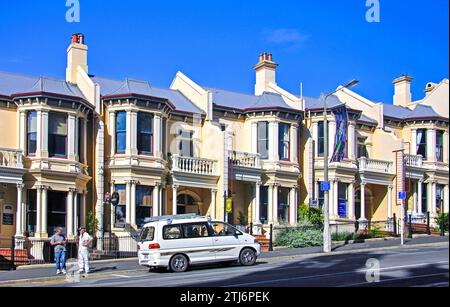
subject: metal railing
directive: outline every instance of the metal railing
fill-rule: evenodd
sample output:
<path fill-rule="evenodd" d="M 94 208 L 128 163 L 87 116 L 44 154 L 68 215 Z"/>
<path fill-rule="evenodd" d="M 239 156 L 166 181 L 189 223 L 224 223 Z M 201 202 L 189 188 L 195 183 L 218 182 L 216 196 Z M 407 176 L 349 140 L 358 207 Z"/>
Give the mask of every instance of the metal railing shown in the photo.
<path fill-rule="evenodd" d="M 422 167 L 423 165 L 423 157 L 420 155 L 415 155 L 405 154 L 405 162 L 406 166 L 411 167 Z"/>
<path fill-rule="evenodd" d="M 364 157 L 358 159 L 360 172 L 361 171 L 372 171 L 384 173 L 388 174 L 392 174 L 393 172 L 393 162 L 371 159 Z"/>
<path fill-rule="evenodd" d="M 20 150 L 12 149 L 0 148 L 0 167 L 21 168 L 23 168 L 23 152 Z"/>
<path fill-rule="evenodd" d="M 230 159 L 232 164 L 237 167 L 256 168 L 261 168 L 261 162 L 260 155 L 246 152 L 232 151 L 230 153 Z"/>
<path fill-rule="evenodd" d="M 177 155 L 172 155 L 172 170 L 186 173 L 202 175 L 216 175 L 217 171 L 217 161 L 215 160 L 188 157 L 184 157 Z"/>

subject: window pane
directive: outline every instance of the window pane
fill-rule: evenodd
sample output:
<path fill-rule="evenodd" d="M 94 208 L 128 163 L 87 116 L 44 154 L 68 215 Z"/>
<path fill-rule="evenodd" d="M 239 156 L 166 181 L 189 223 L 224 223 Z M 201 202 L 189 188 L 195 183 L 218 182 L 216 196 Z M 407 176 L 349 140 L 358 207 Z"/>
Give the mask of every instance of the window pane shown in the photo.
<path fill-rule="evenodd" d="M 324 156 L 324 122 L 322 121 L 320 122 L 318 122 L 318 141 L 317 139 L 318 145 L 318 155 L 319 157 Z"/>
<path fill-rule="evenodd" d="M 152 217 L 152 195 L 153 187 L 149 186 L 142 186 L 138 185 L 136 188 L 136 225 L 142 227 L 146 223 L 146 219 Z"/>
<path fill-rule="evenodd" d="M 28 190 L 27 197 L 27 204 L 26 225 L 26 229 L 32 236 L 35 232 L 36 230 L 36 218 L 37 198 L 37 194 L 36 190 Z"/>
<path fill-rule="evenodd" d="M 290 126 L 286 124 L 279 124 L 279 145 L 278 143 L 279 149 L 279 156 L 281 160 L 288 160 L 290 155 L 289 156 L 290 142 L 290 132 L 289 130 Z"/>
<path fill-rule="evenodd" d="M 165 226 L 163 229 L 163 239 L 166 240 L 180 239 L 181 237 L 181 233 L 180 226 L 176 225 L 172 226 Z"/>
<path fill-rule="evenodd" d="M 436 157 L 437 161 L 442 162 L 443 162 L 444 155 L 443 150 L 443 145 L 444 141 L 443 138 L 444 134 L 442 130 L 441 132 L 440 130 L 436 132 Z"/>
<path fill-rule="evenodd" d="M 63 228 L 63 233 L 66 234 L 66 198 L 67 194 L 63 192 L 59 192 L 49 191 L 48 194 L 48 221 L 47 225 L 49 234 L 52 235 L 56 233 L 56 229 L 60 227 Z"/>
<path fill-rule="evenodd" d="M 207 237 L 209 236 L 207 224 L 205 223 L 200 223 L 196 224 L 186 224 L 182 225 L 183 233 L 184 238 L 194 238 Z"/>
<path fill-rule="evenodd" d="M 49 113 L 49 133 L 51 134 L 66 135 L 67 133 L 67 118 L 66 114 L 58 113 Z"/>
<path fill-rule="evenodd" d="M 36 153 L 37 145 L 37 113 L 34 111 L 30 112 L 28 112 L 27 117 L 27 153 L 30 154 L 34 154 Z"/>
<path fill-rule="evenodd" d="M 427 157 L 427 130 L 425 129 L 421 129 L 417 130 L 417 155 L 421 155 L 426 161 Z"/>
<path fill-rule="evenodd" d="M 258 152 L 261 156 L 263 158 L 268 158 L 269 141 L 268 138 L 268 123 L 266 122 L 260 122 L 259 121 L 257 131 L 258 129 Z"/>
<path fill-rule="evenodd" d="M 285 224 L 289 222 L 289 211 L 290 203 L 289 198 L 290 190 L 287 188 L 279 188 L 278 193 L 278 220 L 280 224 Z"/>
<path fill-rule="evenodd" d="M 126 149 L 126 112 L 122 111 L 121 112 L 117 112 L 116 117 L 116 153 L 120 154 L 125 153 Z"/>
<path fill-rule="evenodd" d="M 126 205 L 125 207 L 126 201 L 126 186 L 124 185 L 116 185 L 115 187 L 115 191 L 118 192 L 119 196 L 119 205 L 115 207 L 115 226 L 118 227 L 123 227 L 126 221 Z"/>
<path fill-rule="evenodd" d="M 116 118 L 116 131 L 126 131 L 126 112 L 122 111 L 118 112 L 117 111 Z"/>
<path fill-rule="evenodd" d="M 67 137 L 67 116 L 66 114 L 51 112 L 49 115 L 48 149 L 50 157 L 66 157 Z"/>
<path fill-rule="evenodd" d="M 147 113 L 143 113 L 142 112 L 138 113 L 138 132 L 140 132 L 151 133 L 153 129 L 153 124 L 152 115 Z"/>
<path fill-rule="evenodd" d="M 260 217 L 261 221 L 263 224 L 267 224 L 268 220 L 268 196 L 269 198 L 268 191 L 268 187 L 266 186 L 261 186 L 260 191 L 261 202 L 260 203 Z"/>
<path fill-rule="evenodd" d="M 116 135 L 116 153 L 125 153 L 126 149 L 126 132 L 118 132 Z"/>

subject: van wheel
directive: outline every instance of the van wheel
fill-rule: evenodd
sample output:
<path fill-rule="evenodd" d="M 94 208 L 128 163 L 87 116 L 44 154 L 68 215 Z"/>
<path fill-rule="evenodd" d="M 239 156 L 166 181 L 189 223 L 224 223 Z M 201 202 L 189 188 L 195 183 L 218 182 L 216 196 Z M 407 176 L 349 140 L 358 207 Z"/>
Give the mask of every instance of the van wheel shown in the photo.
<path fill-rule="evenodd" d="M 251 266 L 255 264 L 257 259 L 257 257 L 255 251 L 249 248 L 246 248 L 242 250 L 239 258 L 241 264 L 245 266 Z"/>
<path fill-rule="evenodd" d="M 188 268 L 189 265 L 188 260 L 186 256 L 179 254 L 181 255 L 176 255 L 171 259 L 170 264 L 170 270 L 173 272 L 178 272 L 176 273 L 182 272 L 186 272 Z"/>

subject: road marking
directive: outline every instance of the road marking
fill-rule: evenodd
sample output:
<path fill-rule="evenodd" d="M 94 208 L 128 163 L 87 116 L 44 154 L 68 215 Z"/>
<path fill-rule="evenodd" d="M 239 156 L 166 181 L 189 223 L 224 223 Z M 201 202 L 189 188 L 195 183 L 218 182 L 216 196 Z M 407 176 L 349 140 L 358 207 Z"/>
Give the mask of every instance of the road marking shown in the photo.
<path fill-rule="evenodd" d="M 114 277 L 127 278 L 132 278 L 132 276 L 124 275 L 123 275 L 114 274 L 110 276 Z"/>
<path fill-rule="evenodd" d="M 338 286 L 340 287 L 354 287 L 362 285 L 375 285 L 373 286 L 380 284 L 393 281 L 406 280 L 422 278 L 434 277 L 444 275 L 447 277 L 450 274 L 446 273 L 441 272 L 443 273 L 430 274 L 424 275 L 420 275 L 405 277 L 393 278 L 382 280 L 378 281 L 380 282 L 372 283 L 365 282 L 359 283 L 349 284 L 343 285 Z"/>

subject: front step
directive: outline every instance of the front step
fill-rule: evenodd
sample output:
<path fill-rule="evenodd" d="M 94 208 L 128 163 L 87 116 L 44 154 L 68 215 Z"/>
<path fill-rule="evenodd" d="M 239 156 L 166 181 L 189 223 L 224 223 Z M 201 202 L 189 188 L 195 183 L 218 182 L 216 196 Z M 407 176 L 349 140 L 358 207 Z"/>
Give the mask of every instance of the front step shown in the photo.
<path fill-rule="evenodd" d="M 261 251 L 264 252 L 268 252 L 269 250 L 269 248 L 270 240 L 268 239 L 263 235 L 254 235 L 254 236 L 258 243 L 260 243 L 261 247 Z"/>

